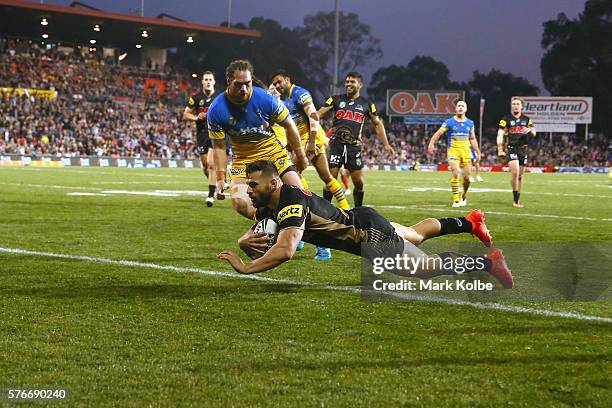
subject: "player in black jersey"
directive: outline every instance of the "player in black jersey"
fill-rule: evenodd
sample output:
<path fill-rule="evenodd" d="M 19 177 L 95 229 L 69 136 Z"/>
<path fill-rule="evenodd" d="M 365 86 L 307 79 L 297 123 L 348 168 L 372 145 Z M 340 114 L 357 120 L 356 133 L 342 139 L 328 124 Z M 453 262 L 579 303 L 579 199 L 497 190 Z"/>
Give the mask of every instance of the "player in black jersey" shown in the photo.
<path fill-rule="evenodd" d="M 185 108 L 183 115 L 183 120 L 192 121 L 196 123 L 197 144 L 197 149 L 200 159 L 203 171 L 208 180 L 209 192 L 206 200 L 206 204 L 209 208 L 213 205 L 216 186 L 214 167 L 214 158 L 212 144 L 208 134 L 207 119 L 207 113 L 208 109 L 216 95 L 214 74 L 210 71 L 205 71 L 202 76 L 202 91 L 190 97 Z"/>
<path fill-rule="evenodd" d="M 497 137 L 498 153 L 500 157 L 507 158 L 508 164 L 511 174 L 511 184 L 513 191 L 513 206 L 516 208 L 521 208 L 520 193 L 522 188 L 524 171 L 527 163 L 527 149 L 531 138 L 536 136 L 536 131 L 530 118 L 522 114 L 523 104 L 522 98 L 517 97 L 511 97 L 511 115 L 506 115 L 500 120 Z"/>
<path fill-rule="evenodd" d="M 465 217 L 458 218 L 426 219 L 411 227 L 407 227 L 390 222 L 370 207 L 357 207 L 352 210 L 344 211 L 309 191 L 283 184 L 273 163 L 265 159 L 248 164 L 246 170 L 249 196 L 257 211 L 257 219 L 272 218 L 279 224 L 278 236 L 275 243 L 265 253 L 267 236 L 255 236 L 251 228 L 239 240 L 240 247 L 251 257 L 261 256 L 253 261 L 245 264 L 239 256 L 231 251 L 223 251 L 217 257 L 227 260 L 238 273 L 249 274 L 271 269 L 291 259 L 300 240 L 317 245 L 329 247 L 371 259 L 380 256 L 390 257 L 405 255 L 446 262 L 447 258 L 456 259 L 465 255 L 454 253 L 443 253 L 438 255 L 428 256 L 415 246 L 428 239 L 448 234 L 471 233 L 476 236 L 488 246 L 493 242 L 482 213 L 477 209 Z M 488 271 L 507 288 L 513 287 L 513 277 L 506 265 L 501 250 L 492 247 L 480 267 L 465 271 Z M 415 270 L 409 272 L 412 277 L 427 278 L 443 274 L 455 274 L 450 270 L 437 266 L 435 262 L 424 262 Z M 364 253 L 364 244 L 369 251 Z"/>
<path fill-rule="evenodd" d="M 333 178 L 337 178 L 340 168 L 344 166 L 349 170 L 354 186 L 353 194 L 355 207 L 363 205 L 363 190 L 364 182 L 362 170 L 364 166 L 361 147 L 361 137 L 365 118 L 368 117 L 375 126 L 376 132 L 384 147 L 391 156 L 395 156 L 395 151 L 388 141 L 382 120 L 378 116 L 375 105 L 360 95 L 360 90 L 363 86 L 363 79 L 360 73 L 350 72 L 346 77 L 345 81 L 346 95 L 334 95 L 326 100 L 325 105 L 318 110 L 319 117 L 326 115 L 329 111 L 333 111 L 334 116 L 332 128 L 332 134 L 329 144 L 329 165 Z M 332 193 L 324 192 L 325 198 L 331 201 Z"/>

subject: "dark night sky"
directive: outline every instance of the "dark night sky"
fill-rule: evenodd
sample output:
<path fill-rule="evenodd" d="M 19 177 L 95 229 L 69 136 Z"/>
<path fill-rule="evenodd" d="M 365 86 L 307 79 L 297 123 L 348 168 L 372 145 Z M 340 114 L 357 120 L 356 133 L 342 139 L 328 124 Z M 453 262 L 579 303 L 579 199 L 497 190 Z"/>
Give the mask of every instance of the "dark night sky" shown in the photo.
<path fill-rule="evenodd" d="M 539 64 L 543 52 L 540 44 L 544 21 L 556 18 L 558 13 L 565 12 L 569 18 L 575 18 L 584 8 L 585 0 L 464 0 L 460 1 L 442 0 L 368 0 L 340 0 L 341 11 L 358 13 L 361 20 L 371 26 L 373 35 L 381 40 L 383 59 L 360 68 L 367 78 L 379 67 L 394 64 L 407 64 L 414 55 L 427 55 L 443 62 L 448 66 L 453 80 L 461 81 L 470 79 L 473 70 L 488 72 L 492 67 L 525 77 L 545 92 L 540 75 Z M 334 0 L 312 0 L 306 1 L 284 0 L 232 0 L 232 22 L 247 22 L 251 17 L 262 16 L 279 21 L 283 26 L 292 27 L 302 24 L 303 16 L 323 10 L 332 11 Z M 177 0 L 173 1 L 145 0 L 145 16 L 153 17 L 163 12 L 194 22 L 216 24 L 227 20 L 228 0 Z M 140 8 L 141 0 L 80 0 L 85 3 L 104 10 L 126 13 Z M 56 1 L 44 2 L 68 5 L 70 1 Z"/>

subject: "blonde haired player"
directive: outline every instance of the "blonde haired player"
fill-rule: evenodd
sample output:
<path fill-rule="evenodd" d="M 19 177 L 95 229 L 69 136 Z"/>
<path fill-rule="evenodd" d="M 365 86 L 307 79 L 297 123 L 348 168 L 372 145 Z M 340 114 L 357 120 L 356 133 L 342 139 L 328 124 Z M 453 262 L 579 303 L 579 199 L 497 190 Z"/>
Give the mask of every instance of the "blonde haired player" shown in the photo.
<path fill-rule="evenodd" d="M 213 142 L 215 164 L 217 176 L 217 199 L 224 199 L 227 159 L 225 155 L 225 137 L 229 136 L 234 153 L 234 159 L 230 170 L 232 206 L 240 214 L 252 220 L 255 216 L 255 210 L 247 194 L 246 175 L 246 167 L 248 163 L 258 160 L 269 160 L 273 162 L 283 182 L 294 186 L 302 187 L 298 172 L 306 168 L 308 162 L 300 141 L 298 131 L 287 109 L 278 98 L 264 89 L 253 86 L 254 69 L 250 62 L 245 60 L 235 60 L 229 64 L 226 70 L 227 90 L 215 99 L 209 109 L 207 118 L 210 138 Z M 295 168 L 284 147 L 281 143 L 272 128 L 274 124 L 278 124 L 284 128 L 289 146 L 295 155 Z"/>
<path fill-rule="evenodd" d="M 467 195 L 470 184 L 470 178 L 472 163 L 472 158 L 470 148 L 472 148 L 476 154 L 476 161 L 479 161 L 481 154 L 475 134 L 474 126 L 474 122 L 466 117 L 467 105 L 465 101 L 461 100 L 456 103 L 455 107 L 456 115 L 445 121 L 439 129 L 435 132 L 430 141 L 428 147 L 428 153 L 433 154 L 436 149 L 436 144 L 442 135 L 447 134 L 448 158 L 449 168 L 451 172 L 451 187 L 453 207 L 459 207 L 467 205 Z M 462 184 L 463 190 L 461 196 L 459 192 L 460 175 L 463 180 Z"/>

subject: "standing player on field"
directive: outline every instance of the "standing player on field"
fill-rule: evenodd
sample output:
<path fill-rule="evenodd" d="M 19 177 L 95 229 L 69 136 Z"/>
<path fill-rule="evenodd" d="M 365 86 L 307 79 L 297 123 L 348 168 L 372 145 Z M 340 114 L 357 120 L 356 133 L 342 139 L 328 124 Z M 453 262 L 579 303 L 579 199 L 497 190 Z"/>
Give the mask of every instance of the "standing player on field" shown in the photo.
<path fill-rule="evenodd" d="M 281 95 L 281 99 L 288 109 L 298 129 L 302 143 L 308 157 L 314 166 L 320 178 L 325 184 L 324 191 L 333 194 L 338 202 L 338 207 L 346 211 L 350 208 L 342 189 L 336 178 L 331 175 L 325 153 L 326 136 L 319 123 L 319 118 L 310 93 L 305 89 L 292 84 L 290 76 L 284 71 L 280 71 L 272 76 L 272 84 Z M 331 260 L 331 251 L 324 247 L 317 247 L 315 259 L 320 260 Z M 306 180 L 302 177 L 302 182 L 307 189 Z"/>
<path fill-rule="evenodd" d="M 298 131 L 285 105 L 275 96 L 264 89 L 253 86 L 254 69 L 250 62 L 245 60 L 235 60 L 229 64 L 226 70 L 227 89 L 214 100 L 208 111 L 208 124 L 210 137 L 213 143 L 215 164 L 217 179 L 217 193 L 219 200 L 224 198 L 227 158 L 225 154 L 225 140 L 226 134 L 230 139 L 235 156 L 230 170 L 232 206 L 240 214 L 253 220 L 255 211 L 246 192 L 246 164 L 261 159 L 273 161 L 284 183 L 302 187 L 299 176 L 288 155 L 284 145 L 280 143 L 273 129 L 275 123 L 281 125 L 285 130 L 288 143 L 295 156 L 297 170 L 302 172 L 307 166 L 308 162 L 300 141 Z"/>
<path fill-rule="evenodd" d="M 321 118 L 330 111 L 333 111 L 334 116 L 332 128 L 332 136 L 329 144 L 330 150 L 329 165 L 333 178 L 337 178 L 341 166 L 343 166 L 349 170 L 354 186 L 353 196 L 355 207 L 362 206 L 364 194 L 363 164 L 361 146 L 361 140 L 363 125 L 367 115 L 375 127 L 377 135 L 390 156 L 395 156 L 395 151 L 388 141 L 382 120 L 378 116 L 375 105 L 360 95 L 360 90 L 363 86 L 363 77 L 358 72 L 348 72 L 345 81 L 346 94 L 329 97 L 324 106 L 319 109 L 318 113 Z M 325 191 L 323 196 L 331 202 L 331 192 Z"/>
<path fill-rule="evenodd" d="M 325 190 L 331 192 L 335 197 L 338 202 L 339 209 L 349 210 L 349 206 L 341 187 L 337 180 L 333 178 L 330 172 L 325 151 L 326 140 L 325 133 L 319 123 L 319 118 L 310 93 L 305 89 L 293 84 L 289 75 L 285 71 L 280 71 L 272 77 L 272 84 L 277 90 L 281 94 L 281 98 L 287 107 L 298 129 L 299 134 L 307 155 L 316 169 L 319 176 L 325 184 Z"/>
<path fill-rule="evenodd" d="M 466 117 L 467 105 L 465 101 L 460 100 L 456 104 L 456 115 L 445 121 L 439 129 L 435 132 L 430 141 L 428 147 L 428 153 L 433 154 L 436 148 L 435 144 L 443 134 L 447 134 L 448 159 L 449 167 L 452 175 L 450 180 L 453 203 L 452 207 L 458 207 L 467 205 L 467 195 L 470 184 L 470 176 L 472 164 L 472 155 L 471 148 L 475 153 L 477 162 L 479 161 L 481 154 L 475 135 L 474 122 Z M 463 178 L 463 192 L 460 200 L 459 188 L 460 174 Z"/>
<path fill-rule="evenodd" d="M 498 153 L 501 158 L 507 157 L 509 167 L 511 174 L 511 184 L 513 192 L 513 207 L 518 208 L 523 207 L 520 198 L 520 194 L 522 187 L 522 180 L 527 159 L 527 148 L 530 136 L 535 137 L 536 133 L 533 123 L 530 118 L 522 114 L 523 102 L 521 98 L 517 97 L 511 97 L 511 115 L 506 115 L 500 120 L 497 137 Z"/>
<path fill-rule="evenodd" d="M 183 114 L 183 120 L 192 121 L 196 123 L 197 146 L 197 151 L 199 155 L 203 171 L 208 180 L 209 192 L 206 200 L 206 204 L 209 208 L 213 205 L 216 185 L 214 174 L 214 156 L 212 148 L 212 144 L 209 136 L 207 124 L 207 112 L 213 100 L 218 95 L 215 91 L 215 81 L 214 74 L 210 71 L 205 71 L 202 76 L 202 90 L 189 98 L 188 102 Z"/>

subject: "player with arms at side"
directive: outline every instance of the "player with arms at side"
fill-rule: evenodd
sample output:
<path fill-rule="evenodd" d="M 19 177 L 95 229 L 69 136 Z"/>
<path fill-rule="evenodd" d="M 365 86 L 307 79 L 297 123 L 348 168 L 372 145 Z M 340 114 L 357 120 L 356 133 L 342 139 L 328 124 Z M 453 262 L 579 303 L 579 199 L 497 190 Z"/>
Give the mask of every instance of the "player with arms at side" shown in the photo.
<path fill-rule="evenodd" d="M 360 95 L 360 91 L 363 86 L 363 79 L 360 73 L 350 71 L 345 78 L 346 95 L 335 95 L 327 99 L 324 106 L 319 109 L 318 113 L 321 118 L 331 111 L 334 115 L 332 130 L 332 136 L 329 143 L 330 152 L 329 159 L 329 165 L 333 179 L 337 178 L 340 168 L 344 166 L 349 170 L 354 186 L 353 194 L 355 207 L 362 206 L 364 194 L 363 162 L 361 148 L 361 138 L 365 118 L 369 117 L 375 127 L 377 135 L 390 156 L 395 156 L 395 151 L 388 141 L 383 122 L 378 116 L 375 105 Z M 325 191 L 323 196 L 331 202 L 331 192 Z"/>
<path fill-rule="evenodd" d="M 530 137 L 536 137 L 536 131 L 530 118 L 522 114 L 522 110 L 524 105 L 522 99 L 518 97 L 511 97 L 511 114 L 503 116 L 500 121 L 497 135 L 498 155 L 502 158 L 507 158 L 508 164 L 511 174 L 511 184 L 513 192 L 513 207 L 517 208 L 521 208 L 522 204 L 520 200 L 520 195 L 522 188 L 524 171 L 527 163 L 527 147 L 530 141 Z"/>
<path fill-rule="evenodd" d="M 360 206 L 348 211 L 341 210 L 309 191 L 283 184 L 272 162 L 263 160 L 251 163 L 247 167 L 248 194 L 257 210 L 257 219 L 272 218 L 279 224 L 278 240 L 266 251 L 258 250 L 254 243 L 259 239 L 250 228 L 240 239 L 238 244 L 251 257 L 261 257 L 245 264 L 237 254 L 227 250 L 220 253 L 218 257 L 229 262 L 237 272 L 245 274 L 257 273 L 271 269 L 291 259 L 300 240 L 317 245 L 326 246 L 370 259 L 374 256 L 383 255 L 389 257 L 400 255 L 429 258 L 415 246 L 428 239 L 448 234 L 471 233 L 489 246 L 493 243 L 482 213 L 476 209 L 466 217 L 456 218 L 426 219 L 412 227 L 391 223 L 372 208 Z M 485 271 L 491 273 L 506 289 L 514 286 L 512 274 L 506 265 L 501 250 L 491 247 L 484 266 L 469 271 Z M 450 272 L 430 265 L 436 262 L 425 262 L 412 277 L 427 278 Z M 456 253 L 442 253 L 428 257 L 440 258 L 444 261 L 448 258 L 465 257 Z M 362 244 L 367 244 L 365 253 Z"/>
<path fill-rule="evenodd" d="M 183 120 L 192 121 L 196 123 L 197 146 L 197 151 L 199 155 L 203 171 L 208 181 L 209 192 L 206 201 L 206 206 L 211 207 L 214 203 L 214 198 L 216 186 L 216 181 L 214 171 L 214 155 L 212 147 L 212 143 L 209 137 L 207 122 L 207 112 L 213 100 L 216 96 L 214 74 L 210 71 L 205 71 L 202 76 L 202 90 L 189 98 L 183 114 Z"/>
<path fill-rule="evenodd" d="M 287 107 L 298 129 L 302 143 L 308 156 L 315 168 L 320 178 L 325 184 L 325 190 L 331 192 L 338 202 L 339 208 L 346 210 L 350 208 L 340 185 L 336 179 L 332 177 L 329 168 L 325 151 L 326 139 L 325 133 L 320 125 L 318 114 L 313 102 L 312 96 L 307 90 L 292 83 L 290 76 L 284 71 L 278 71 L 272 78 L 272 84 L 277 90 L 281 94 L 281 98 Z"/>
<path fill-rule="evenodd" d="M 235 60 L 229 64 L 226 70 L 227 90 L 215 99 L 208 112 L 208 127 L 213 144 L 217 177 L 217 198 L 222 199 L 226 186 L 225 182 L 227 161 L 225 154 L 225 136 L 229 136 L 235 156 L 230 171 L 232 205 L 238 213 L 253 220 L 256 213 L 246 192 L 246 164 L 261 159 L 272 160 L 284 183 L 301 187 L 301 181 L 283 144 L 281 144 L 273 130 L 273 124 L 278 124 L 285 129 L 288 145 L 295 155 L 297 171 L 301 171 L 307 167 L 308 162 L 295 125 L 287 109 L 279 99 L 264 89 L 253 86 L 254 67 L 247 60 Z"/>
<path fill-rule="evenodd" d="M 453 207 L 458 207 L 467 205 L 467 195 L 470 184 L 470 178 L 472 163 L 472 156 L 471 149 L 473 149 L 476 155 L 476 162 L 480 160 L 481 153 L 476 139 L 473 121 L 466 117 L 467 105 L 465 101 L 460 100 L 456 104 L 455 108 L 456 112 L 455 116 L 445 121 L 439 129 L 434 134 L 430 140 L 428 147 L 428 153 L 433 154 L 436 148 L 436 144 L 442 135 L 447 134 L 448 161 L 451 174 L 451 187 Z M 460 175 L 463 179 L 463 190 L 460 200 L 459 187 Z"/>

